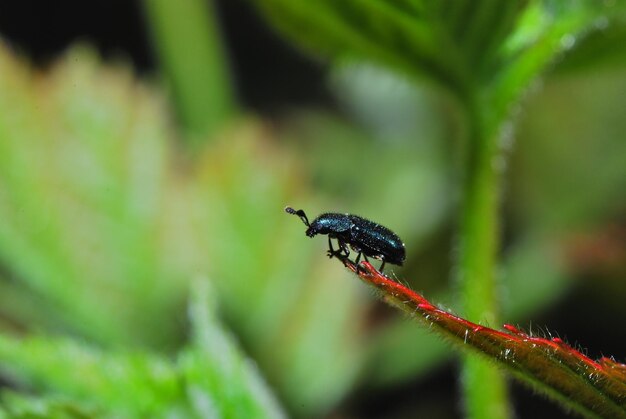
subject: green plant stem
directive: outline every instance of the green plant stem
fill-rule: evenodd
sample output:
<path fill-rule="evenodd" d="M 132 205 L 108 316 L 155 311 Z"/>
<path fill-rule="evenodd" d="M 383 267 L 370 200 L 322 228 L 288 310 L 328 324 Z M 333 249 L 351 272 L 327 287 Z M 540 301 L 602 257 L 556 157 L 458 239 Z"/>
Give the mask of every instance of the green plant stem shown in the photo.
<path fill-rule="evenodd" d="M 484 324 L 494 325 L 499 323 L 497 303 L 495 272 L 498 245 L 499 227 L 499 173 L 494 165 L 497 149 L 495 129 L 488 127 L 482 112 L 471 113 L 469 146 L 464 176 L 463 201 L 460 210 L 458 276 L 463 314 L 467 319 Z M 467 418 L 505 418 L 510 416 L 505 378 L 494 365 L 472 354 L 463 356 L 462 384 Z M 483 105 L 477 109 L 489 109 Z"/>
<path fill-rule="evenodd" d="M 223 50 L 214 9 L 211 1 L 195 0 L 144 0 L 144 6 L 148 23 L 152 31 L 155 49 L 159 57 L 164 74 L 170 86 L 179 117 L 191 141 L 197 142 L 216 132 L 235 113 L 235 103 L 233 90 L 228 71 L 227 61 Z"/>

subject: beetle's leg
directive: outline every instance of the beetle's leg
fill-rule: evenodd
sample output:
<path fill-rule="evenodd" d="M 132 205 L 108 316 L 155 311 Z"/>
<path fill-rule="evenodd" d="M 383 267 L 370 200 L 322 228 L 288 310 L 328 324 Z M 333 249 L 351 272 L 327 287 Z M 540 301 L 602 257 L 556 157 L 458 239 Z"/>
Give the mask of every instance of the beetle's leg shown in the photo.
<path fill-rule="evenodd" d="M 361 254 L 362 254 L 363 257 L 365 261 L 369 263 L 369 261 L 366 254 L 365 253 L 360 253 L 359 252 L 359 257 L 360 259 Z M 357 266 L 357 269 L 360 270 L 361 270 L 360 266 L 358 262 L 359 258 L 358 260 L 358 257 L 356 262 Z"/>
<path fill-rule="evenodd" d="M 342 255 L 339 258 L 341 259 L 345 266 L 354 266 L 353 262 L 349 259 L 350 254 L 350 250 L 348 246 L 344 241 L 338 240 L 338 242 L 340 246 L 340 251 L 338 252 Z"/>
<path fill-rule="evenodd" d="M 349 254 L 349 250 L 348 250 L 346 245 L 341 240 L 337 239 L 339 247 L 339 249 L 335 250 L 332 245 L 332 242 L 330 236 L 328 238 L 329 249 L 327 253 L 328 257 L 331 258 L 336 257 L 340 259 L 348 258 Z"/>
<path fill-rule="evenodd" d="M 332 258 L 337 255 L 332 245 L 331 239 L 329 235 L 328 238 L 329 251 L 328 249 L 327 256 L 330 258 Z"/>
<path fill-rule="evenodd" d="M 365 269 L 361 267 L 361 266 L 359 263 L 361 256 L 363 256 L 364 260 L 369 263 L 369 261 L 366 254 L 365 254 L 361 251 L 360 251 L 355 261 L 355 264 L 357 269 L 357 273 L 360 272 L 365 272 Z"/>
<path fill-rule="evenodd" d="M 383 271 L 385 264 L 385 259 L 382 259 L 382 263 L 380 268 L 379 271 L 382 275 Z"/>
<path fill-rule="evenodd" d="M 350 255 L 350 251 L 345 243 L 341 242 L 339 242 L 341 250 L 342 251 L 343 251 L 345 257 L 348 257 Z"/>
<path fill-rule="evenodd" d="M 349 259 L 350 251 L 345 243 L 338 239 L 338 243 L 340 248 L 337 252 L 339 256 L 338 257 L 344 260 Z"/>

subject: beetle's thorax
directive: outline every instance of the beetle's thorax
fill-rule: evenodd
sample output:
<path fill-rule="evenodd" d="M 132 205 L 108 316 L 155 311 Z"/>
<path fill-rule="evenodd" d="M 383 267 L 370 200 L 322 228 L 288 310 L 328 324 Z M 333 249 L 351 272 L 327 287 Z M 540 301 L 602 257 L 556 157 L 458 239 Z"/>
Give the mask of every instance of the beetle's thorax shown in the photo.
<path fill-rule="evenodd" d="M 320 219 L 318 218 L 312 222 L 310 226 L 306 231 L 306 236 L 312 237 L 318 234 L 324 234 L 322 235 L 328 234 L 332 232 L 332 223 L 325 219 Z"/>

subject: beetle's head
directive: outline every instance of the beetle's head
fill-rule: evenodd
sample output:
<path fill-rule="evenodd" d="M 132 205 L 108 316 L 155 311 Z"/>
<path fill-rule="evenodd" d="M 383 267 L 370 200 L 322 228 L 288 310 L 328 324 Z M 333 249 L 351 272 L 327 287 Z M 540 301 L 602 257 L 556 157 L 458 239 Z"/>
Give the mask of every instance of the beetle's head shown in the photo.
<path fill-rule="evenodd" d="M 322 234 L 323 235 L 331 233 L 331 226 L 328 219 L 327 219 L 322 216 L 320 216 L 311 223 L 306 231 L 306 235 L 309 237 L 313 237 L 318 234 Z"/>
<path fill-rule="evenodd" d="M 318 222 L 314 221 L 307 229 L 305 233 L 308 237 L 313 237 L 318 234 L 326 234 L 321 227 Z"/>
<path fill-rule="evenodd" d="M 319 232 L 315 225 L 311 225 L 305 213 L 302 209 L 296 211 L 291 207 L 287 206 L 285 209 L 286 212 L 293 215 L 297 215 L 303 222 L 308 228 L 305 233 L 307 236 L 312 237 L 319 233 Z"/>

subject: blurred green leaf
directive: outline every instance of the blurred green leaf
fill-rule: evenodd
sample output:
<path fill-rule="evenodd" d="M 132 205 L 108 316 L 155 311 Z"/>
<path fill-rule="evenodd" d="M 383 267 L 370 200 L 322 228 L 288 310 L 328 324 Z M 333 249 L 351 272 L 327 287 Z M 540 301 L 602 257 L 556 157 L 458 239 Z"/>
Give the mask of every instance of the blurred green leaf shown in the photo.
<path fill-rule="evenodd" d="M 110 347 L 149 348 L 171 352 L 180 346 L 185 327 L 180 315 L 189 278 L 201 272 L 213 278 L 222 313 L 292 409 L 310 414 L 328 409 L 352 387 L 362 363 L 361 330 L 355 330 L 352 322 L 366 307 L 353 282 L 341 280 L 342 272 L 330 261 L 310 271 L 314 248 L 301 247 L 303 229 L 281 210 L 288 202 L 306 204 L 301 171 L 293 154 L 279 148 L 274 133 L 258 121 L 243 118 L 212 141 L 194 159 L 172 145 L 168 114 L 158 94 L 134 80 L 127 69 L 104 67 L 88 48 L 72 50 L 47 76 L 35 77 L 5 49 L 0 49 L 0 111 L 0 253 L 7 279 L 3 284 L 8 302 L 3 311 L 20 328 L 64 331 Z"/>
<path fill-rule="evenodd" d="M 577 45 L 565 54 L 562 60 L 559 61 L 555 67 L 554 72 L 559 74 L 577 71 L 585 71 L 591 69 L 604 68 L 614 66 L 623 66 L 626 62 L 626 52 L 623 47 L 626 42 L 626 24 L 623 17 L 619 19 L 597 18 L 589 32 L 578 41 Z"/>
<path fill-rule="evenodd" d="M 11 392 L 4 392 L 0 400 L 0 419 L 47 419 L 51 418 L 60 419 L 83 419 L 100 417 L 97 410 L 78 402 L 65 400 L 61 397 L 57 397 L 39 398 Z"/>
<path fill-rule="evenodd" d="M 92 347 L 71 340 L 40 337 L 30 337 L 22 339 L 13 338 L 5 335 L 0 337 L 0 362 L 3 370 L 24 381 L 25 385 L 45 394 L 62 395 L 68 400 L 98 406 L 98 410 L 114 412 L 122 417 L 136 417 L 152 413 L 183 412 L 183 389 L 182 384 L 172 364 L 166 359 L 146 353 L 106 353 Z"/>
<path fill-rule="evenodd" d="M 208 258 L 214 261 L 207 270 L 220 296 L 225 318 L 234 328 L 266 373 L 270 382 L 277 387 L 292 410 L 306 415 L 324 411 L 336 403 L 352 386 L 362 363 L 361 342 L 363 331 L 353 329 L 353 319 L 362 315 L 365 303 L 356 291 L 357 285 L 345 280 L 343 272 L 331 261 L 319 258 L 324 245 L 318 242 L 302 247 L 304 233 L 301 224 L 283 212 L 283 207 L 288 204 L 311 208 L 325 208 L 324 204 L 306 198 L 307 192 L 303 186 L 303 171 L 293 154 L 278 147 L 270 135 L 260 124 L 250 123 L 235 130 L 238 136 L 217 140 L 197 161 L 197 182 L 194 186 L 194 210 L 192 218 Z M 313 254 L 320 263 L 313 265 Z"/>
<path fill-rule="evenodd" d="M 154 46 L 159 56 L 164 74 L 164 78 L 168 81 L 177 110 L 190 140 L 197 144 L 202 140 L 209 140 L 235 116 L 234 94 L 228 70 L 228 64 L 221 39 L 218 22 L 213 1 L 185 0 L 174 3 L 167 0 L 144 0 L 147 21 L 152 30 Z"/>
<path fill-rule="evenodd" d="M 595 31 L 609 25 L 623 26 L 626 18 L 626 4 L 623 0 L 611 2 L 599 2 L 591 0 L 578 0 L 570 2 L 562 2 L 551 0 L 530 2 L 510 36 L 503 43 L 491 74 L 485 74 L 489 97 L 492 107 L 490 118 L 496 121 L 506 117 L 510 110 L 534 81 L 557 62 L 566 53 L 576 48 L 579 42 Z M 617 48 L 606 55 L 621 54 L 621 49 Z"/>
<path fill-rule="evenodd" d="M 9 393 L 9 406 L 14 410 L 42 410 L 53 411 L 85 405 L 101 413 L 103 417 L 186 417 L 279 418 L 285 416 L 252 362 L 244 357 L 233 341 L 218 324 L 214 314 L 215 304 L 205 281 L 197 280 L 194 285 L 189 309 L 194 337 L 191 345 L 183 350 L 175 362 L 148 352 L 105 352 L 72 340 L 37 337 L 19 339 L 0 335 L 0 369 L 9 373 L 26 386 L 44 394 L 44 400 L 21 399 Z M 76 407 L 77 418 L 80 409 Z"/>
<path fill-rule="evenodd" d="M 567 50 L 594 28 L 623 24 L 626 8 L 623 1 L 601 3 L 584 0 L 562 3 L 550 0 L 482 1 L 407 1 L 390 3 L 379 0 L 360 0 L 328 1 L 312 3 L 300 0 L 254 0 L 258 6 L 279 29 L 307 48 L 324 54 L 336 60 L 347 58 L 376 63 L 400 70 L 412 76 L 422 74 L 466 100 L 477 93 L 479 97 L 487 92 L 472 92 L 478 86 L 494 86 L 493 101 L 499 104 L 496 115 L 501 118 L 528 83 L 543 71 L 562 50 Z M 611 54 L 620 52 L 618 47 Z"/>
<path fill-rule="evenodd" d="M 172 134 L 168 128 L 162 98 L 134 82 L 127 68 L 103 69 L 94 55 L 86 48 L 75 49 L 45 78 L 36 77 L 11 57 L 5 48 L 0 48 L 0 154 L 0 255 L 12 277 L 25 283 L 26 287 L 47 299 L 58 322 L 70 330 L 111 345 L 119 343 L 173 345 L 180 329 L 169 312 L 184 300 L 185 283 L 177 268 L 183 261 L 173 256 L 162 258 L 161 253 L 170 246 L 172 231 L 164 228 L 163 221 L 174 215 L 171 202 L 166 197 L 172 193 L 170 152 L 167 137 Z"/>
<path fill-rule="evenodd" d="M 193 283 L 189 312 L 193 333 L 192 345 L 181 353 L 178 359 L 178 365 L 184 380 L 187 400 L 198 417 L 248 418 L 280 418 L 285 416 L 252 361 L 241 354 L 233 340 L 219 324 L 215 316 L 215 295 L 209 292 L 208 283 L 203 280 L 198 280 Z"/>
<path fill-rule="evenodd" d="M 276 26 L 307 48 L 322 52 L 334 58 L 355 58 L 382 63 L 403 70 L 412 75 L 419 73 L 440 82 L 442 86 L 456 87 L 462 90 L 467 72 L 467 67 L 448 34 L 441 26 L 442 22 L 437 18 L 435 7 L 422 2 L 388 2 L 373 0 L 324 1 L 314 3 L 298 0 L 294 1 L 282 0 L 256 0 L 257 4 Z"/>

